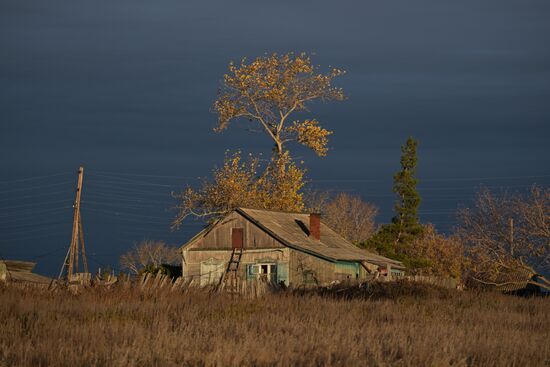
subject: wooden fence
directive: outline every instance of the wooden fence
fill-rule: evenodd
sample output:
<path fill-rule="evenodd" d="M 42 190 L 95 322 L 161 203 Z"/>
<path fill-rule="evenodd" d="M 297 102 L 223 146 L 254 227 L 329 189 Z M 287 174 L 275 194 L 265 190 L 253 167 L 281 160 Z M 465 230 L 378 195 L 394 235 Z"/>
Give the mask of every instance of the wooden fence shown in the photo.
<path fill-rule="evenodd" d="M 91 282 L 83 282 L 79 284 L 54 281 L 49 285 L 50 291 L 67 289 L 74 293 L 78 293 L 86 288 L 102 288 L 135 289 L 145 293 L 164 292 L 186 292 L 191 289 L 200 289 L 214 293 L 225 293 L 246 298 L 254 298 L 261 297 L 267 294 L 278 292 L 283 289 L 281 285 L 262 279 L 252 280 L 238 279 L 229 286 L 225 282 L 219 287 L 212 284 L 201 286 L 199 280 L 192 277 L 181 277 L 173 279 L 169 276 L 159 273 L 146 273 L 137 278 L 109 276 L 104 278 L 97 277 Z M 389 282 L 397 280 L 404 280 L 419 283 L 425 283 L 452 289 L 461 289 L 460 284 L 456 279 L 430 276 L 412 276 L 387 277 L 372 279 L 365 283 L 380 282 Z M 343 282 L 335 281 L 325 289 L 334 287 L 340 289 L 362 288 L 362 284 L 358 282 Z"/>

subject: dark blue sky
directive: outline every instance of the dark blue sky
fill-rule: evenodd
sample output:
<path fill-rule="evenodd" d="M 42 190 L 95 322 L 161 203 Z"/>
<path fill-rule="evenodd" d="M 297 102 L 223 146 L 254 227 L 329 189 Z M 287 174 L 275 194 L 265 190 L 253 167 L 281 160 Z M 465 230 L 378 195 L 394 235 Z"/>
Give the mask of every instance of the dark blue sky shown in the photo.
<path fill-rule="evenodd" d="M 270 153 L 269 139 L 234 128 L 220 135 L 211 131 L 217 118 L 209 111 L 228 61 L 270 52 L 304 51 L 314 53 L 315 63 L 343 67 L 349 73 L 338 81 L 350 97 L 345 102 L 314 106 L 313 113 L 324 126 L 334 131 L 329 156 L 320 160 L 307 150 L 294 147 L 294 154 L 306 162 L 313 188 L 355 192 L 381 208 L 380 221 L 387 221 L 392 214 L 391 176 L 399 167 L 399 148 L 409 134 L 419 139 L 419 184 L 423 196 L 422 217 L 444 231 L 450 230 L 457 205 L 466 205 L 479 185 L 512 191 L 523 190 L 533 183 L 550 184 L 550 3 L 541 0 L 387 1 L 160 1 L 122 0 L 76 1 L 0 0 L 0 149 L 2 178 L 0 184 L 0 256 L 39 261 L 37 270 L 52 275 L 58 271 L 70 238 L 71 209 L 77 167 L 84 164 L 86 172 L 82 211 L 88 249 L 94 268 L 102 264 L 118 265 L 118 256 L 143 237 L 160 238 L 179 245 L 201 227 L 193 222 L 176 234 L 167 231 L 172 212 L 164 210 L 173 204 L 167 194 L 208 175 L 214 165 L 221 163 L 225 149 Z"/>

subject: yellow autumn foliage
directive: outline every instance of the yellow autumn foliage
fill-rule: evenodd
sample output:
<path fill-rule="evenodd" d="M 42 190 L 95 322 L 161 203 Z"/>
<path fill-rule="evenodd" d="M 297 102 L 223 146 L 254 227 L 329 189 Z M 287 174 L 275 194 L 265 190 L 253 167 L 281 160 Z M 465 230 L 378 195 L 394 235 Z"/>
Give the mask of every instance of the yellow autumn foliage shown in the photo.
<path fill-rule="evenodd" d="M 178 200 L 176 207 L 178 213 L 172 224 L 174 228 L 178 228 L 187 217 L 191 216 L 204 218 L 208 221 L 214 220 L 224 215 L 237 207 L 242 207 L 299 212 L 303 210 L 304 205 L 301 190 L 304 184 L 304 177 L 305 171 L 297 166 L 291 159 L 287 152 L 280 156 L 272 158 L 265 168 L 260 165 L 260 158 L 250 155 L 247 159 L 243 159 L 241 152 L 237 152 L 231 154 L 227 153 L 222 167 L 214 168 L 212 181 L 204 181 L 199 189 L 188 187 L 180 193 L 172 195 Z"/>
<path fill-rule="evenodd" d="M 344 99 L 343 89 L 332 86 L 333 79 L 344 74 L 343 70 L 334 68 L 325 73 L 320 72 L 318 66 L 313 65 L 310 57 L 306 53 L 297 54 L 289 53 L 280 55 L 275 53 L 257 58 L 249 63 L 245 58 L 238 64 L 230 63 L 227 72 L 224 76 L 218 97 L 213 106 L 213 110 L 218 116 L 218 123 L 215 130 L 221 131 L 227 128 L 231 122 L 240 119 L 246 119 L 259 126 L 274 141 L 277 154 L 281 155 L 285 152 L 284 145 L 288 142 L 295 141 L 311 149 L 321 157 L 327 154 L 328 136 L 333 133 L 321 127 L 316 119 L 308 119 L 288 125 L 287 121 L 292 114 L 300 112 L 308 112 L 307 104 L 315 100 L 327 101 Z"/>

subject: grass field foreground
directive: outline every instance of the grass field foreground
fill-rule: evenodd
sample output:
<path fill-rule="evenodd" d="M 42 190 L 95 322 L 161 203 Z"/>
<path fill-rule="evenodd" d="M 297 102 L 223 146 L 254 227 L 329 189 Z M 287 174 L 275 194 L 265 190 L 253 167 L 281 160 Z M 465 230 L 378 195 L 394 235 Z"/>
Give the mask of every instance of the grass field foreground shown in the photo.
<path fill-rule="evenodd" d="M 62 291 L 53 293 L 42 290 L 0 287 L 0 366 L 217 366 L 240 365 L 271 366 L 352 366 L 550 366 L 550 298 L 521 298 L 488 293 L 461 292 L 418 286 L 405 290 L 385 286 L 365 296 L 287 292 L 252 300 L 232 299 L 228 296 L 197 291 L 182 293 L 169 292 L 145 294 L 133 289 L 87 290 L 77 295 Z"/>

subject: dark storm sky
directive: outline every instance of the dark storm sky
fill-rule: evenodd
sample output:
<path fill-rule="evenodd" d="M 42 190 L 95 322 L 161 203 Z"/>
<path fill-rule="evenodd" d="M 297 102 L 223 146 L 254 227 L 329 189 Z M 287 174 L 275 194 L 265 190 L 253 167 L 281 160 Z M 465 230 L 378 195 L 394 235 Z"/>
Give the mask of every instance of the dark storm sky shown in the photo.
<path fill-rule="evenodd" d="M 397 1 L 156 1 L 126 0 L 72 1 L 0 0 L 0 148 L 2 177 L 0 181 L 0 257 L 39 261 L 37 270 L 52 275 L 59 269 L 69 240 L 76 168 L 82 164 L 86 170 L 82 212 L 92 267 L 118 264 L 118 256 L 142 237 L 163 239 L 179 245 L 200 228 L 200 223 L 190 223 L 175 234 L 166 229 L 173 213 L 164 209 L 173 204 L 167 194 L 208 175 L 214 165 L 221 162 L 226 148 L 270 154 L 270 141 L 265 137 L 234 128 L 220 135 L 211 131 L 217 118 L 209 111 L 228 61 L 270 52 L 303 51 L 314 53 L 315 64 L 344 67 L 349 73 L 337 82 L 350 96 L 345 102 L 314 106 L 313 113 L 326 127 L 334 131 L 329 156 L 321 160 L 305 149 L 293 148 L 294 155 L 306 162 L 313 188 L 355 192 L 380 207 L 379 221 L 387 221 L 392 214 L 391 176 L 399 167 L 399 148 L 409 134 L 419 139 L 419 184 L 423 195 L 422 218 L 433 222 L 443 232 L 452 228 L 456 206 L 466 205 L 479 185 L 512 191 L 525 189 L 533 183 L 550 184 L 550 2 L 529 0 Z"/>

